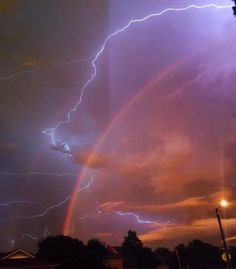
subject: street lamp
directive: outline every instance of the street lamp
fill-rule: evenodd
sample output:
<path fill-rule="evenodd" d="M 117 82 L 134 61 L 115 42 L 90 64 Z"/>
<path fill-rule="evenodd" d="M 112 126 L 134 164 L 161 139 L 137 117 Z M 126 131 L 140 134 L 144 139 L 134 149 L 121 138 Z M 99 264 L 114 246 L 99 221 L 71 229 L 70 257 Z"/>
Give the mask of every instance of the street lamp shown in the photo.
<path fill-rule="evenodd" d="M 225 238 L 225 236 L 223 228 L 221 221 L 220 212 L 219 208 L 215 208 L 215 211 L 218 222 L 221 235 L 223 243 L 223 247 L 225 252 L 226 257 L 227 267 L 229 269 L 231 269 L 230 257 L 229 252 Z M 224 199 L 223 198 L 220 202 L 220 206 L 222 207 L 226 207 L 228 206 L 228 202 Z"/>
<path fill-rule="evenodd" d="M 223 207 L 227 207 L 228 205 L 228 201 L 224 199 L 223 198 L 220 202 L 220 206 Z"/>

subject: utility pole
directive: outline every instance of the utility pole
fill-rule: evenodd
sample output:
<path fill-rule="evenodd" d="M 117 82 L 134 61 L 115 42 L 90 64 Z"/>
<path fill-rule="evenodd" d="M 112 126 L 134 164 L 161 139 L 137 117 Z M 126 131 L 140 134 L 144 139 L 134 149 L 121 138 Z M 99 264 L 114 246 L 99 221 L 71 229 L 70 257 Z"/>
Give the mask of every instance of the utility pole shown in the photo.
<path fill-rule="evenodd" d="M 179 252 L 177 248 L 175 250 L 176 257 L 177 255 L 178 263 L 178 268 L 181 269 L 182 269 L 181 263 L 179 255 Z"/>
<path fill-rule="evenodd" d="M 223 243 L 223 247 L 225 252 L 227 265 L 227 269 L 231 269 L 230 257 L 229 250 L 226 243 L 225 236 L 221 220 L 220 213 L 220 212 L 218 208 L 215 208 L 215 211 L 218 222 L 221 235 Z"/>
<path fill-rule="evenodd" d="M 182 269 L 181 264 L 181 263 L 179 255 L 177 256 L 178 258 L 178 263 L 179 269 Z"/>

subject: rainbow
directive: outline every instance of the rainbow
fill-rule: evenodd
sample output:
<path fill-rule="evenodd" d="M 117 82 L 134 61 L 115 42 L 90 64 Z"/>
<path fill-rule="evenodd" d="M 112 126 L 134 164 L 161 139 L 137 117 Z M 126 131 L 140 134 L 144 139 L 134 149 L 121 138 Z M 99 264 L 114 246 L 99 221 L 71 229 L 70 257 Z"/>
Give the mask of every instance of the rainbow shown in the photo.
<path fill-rule="evenodd" d="M 96 145 L 93 152 L 89 156 L 85 163 L 81 172 L 76 182 L 75 187 L 72 193 L 70 201 L 68 206 L 64 223 L 62 232 L 64 236 L 69 234 L 71 220 L 75 206 L 78 194 L 78 189 L 80 188 L 80 184 L 82 180 L 87 173 L 87 170 L 89 166 L 93 161 L 98 150 L 104 142 L 109 134 L 113 128 L 122 118 L 135 104 L 141 98 L 156 84 L 160 83 L 164 79 L 171 73 L 176 70 L 185 60 L 190 57 L 185 57 L 179 60 L 174 64 L 166 68 L 160 72 L 137 92 L 121 109 L 111 121 L 107 126 L 105 130 L 101 135 L 97 141 Z"/>

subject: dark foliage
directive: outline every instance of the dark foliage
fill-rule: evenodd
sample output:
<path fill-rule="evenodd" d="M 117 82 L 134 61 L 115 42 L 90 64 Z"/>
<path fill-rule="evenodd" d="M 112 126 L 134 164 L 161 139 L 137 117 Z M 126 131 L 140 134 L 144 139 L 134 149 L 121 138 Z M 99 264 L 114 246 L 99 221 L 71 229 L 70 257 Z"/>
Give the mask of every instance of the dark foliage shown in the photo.
<path fill-rule="evenodd" d="M 88 263 L 88 267 L 90 268 L 103 269 L 104 267 L 104 260 L 107 253 L 107 250 L 105 244 L 101 242 L 97 239 L 92 239 L 88 241 L 87 246 Z"/>
<path fill-rule="evenodd" d="M 176 268 L 176 264 L 177 264 L 176 260 L 176 256 L 175 253 L 166 248 L 157 248 L 154 253 L 155 258 L 157 266 L 158 265 L 166 265 L 170 268 L 172 269 Z"/>
<path fill-rule="evenodd" d="M 215 268 L 220 267 L 218 268 L 222 267 L 222 262 L 221 262 L 218 248 L 206 243 L 199 240 L 195 240 L 191 242 L 187 245 L 186 252 L 186 256 L 189 264 L 192 269 L 203 269 L 211 267 Z"/>
<path fill-rule="evenodd" d="M 105 245 L 98 240 L 97 239 L 93 239 L 89 241 L 87 246 L 81 241 L 77 239 L 72 239 L 71 237 L 65 236 L 59 235 L 61 236 L 48 237 L 40 242 L 38 245 L 39 249 L 37 255 L 38 257 L 46 259 L 52 261 L 61 265 L 60 268 L 63 269 L 69 269 L 67 268 L 73 269 L 77 268 L 90 269 L 95 268 L 100 269 L 104 269 L 103 261 L 106 253 L 106 249 Z"/>
<path fill-rule="evenodd" d="M 226 268 L 226 263 L 223 261 L 221 256 L 224 251 L 221 249 L 199 240 L 194 240 L 188 243 L 188 245 L 180 244 L 176 246 L 174 251 L 170 251 L 169 249 L 160 247 L 153 251 L 149 248 L 144 246 L 142 242 L 138 237 L 135 231 L 130 230 L 125 237 L 120 249 L 124 264 L 124 268 L 149 269 L 153 269 L 159 266 L 165 267 L 171 269 L 222 269 Z M 86 269 L 105 269 L 105 261 L 109 254 L 105 244 L 97 239 L 92 239 L 85 245 L 82 241 L 66 236 L 47 237 L 38 244 L 39 249 L 38 250 L 37 256 L 59 264 L 61 269 L 73 269 L 77 268 Z M 234 268 L 236 264 L 236 247 L 230 247 L 231 263 Z"/>
<path fill-rule="evenodd" d="M 139 268 L 152 268 L 154 264 L 154 257 L 152 252 L 150 248 L 144 247 L 142 242 L 137 236 L 136 232 L 132 230 L 128 231 L 128 235 L 124 237 L 124 240 L 122 244 L 122 252 L 124 260 L 125 266 L 129 266 Z"/>

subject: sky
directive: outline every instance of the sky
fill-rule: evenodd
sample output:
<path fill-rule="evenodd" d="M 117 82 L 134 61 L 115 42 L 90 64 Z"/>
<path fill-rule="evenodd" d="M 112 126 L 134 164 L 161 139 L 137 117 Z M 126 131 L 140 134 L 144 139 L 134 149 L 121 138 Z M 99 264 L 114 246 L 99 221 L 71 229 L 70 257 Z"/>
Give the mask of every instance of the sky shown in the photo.
<path fill-rule="evenodd" d="M 65 234 L 86 241 L 92 238 L 97 238 L 111 245 L 119 245 L 129 229 L 136 231 L 144 244 L 153 248 L 164 246 L 172 248 L 180 243 L 186 243 L 196 238 L 220 246 L 221 242 L 215 211 L 222 198 L 229 200 L 228 208 L 220 210 L 228 244 L 236 244 L 236 188 L 235 184 L 236 144 L 236 115 L 235 72 L 236 68 L 235 35 L 236 20 L 231 9 L 232 2 L 228 0 L 183 0 L 179 1 L 135 0 L 102 0 L 98 1 L 88 0 L 0 0 L 0 211 L 0 252 L 21 247 L 29 250 L 36 249 L 37 242 L 49 235 Z"/>

